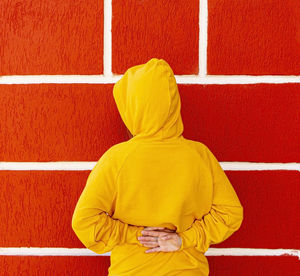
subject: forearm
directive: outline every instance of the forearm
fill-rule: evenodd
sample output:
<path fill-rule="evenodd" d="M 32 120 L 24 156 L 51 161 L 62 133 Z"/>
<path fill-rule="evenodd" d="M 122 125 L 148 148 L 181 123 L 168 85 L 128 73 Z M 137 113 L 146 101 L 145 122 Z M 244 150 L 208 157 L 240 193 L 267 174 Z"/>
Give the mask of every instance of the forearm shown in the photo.
<path fill-rule="evenodd" d="M 125 223 L 117 219 L 111 217 L 104 212 L 93 216 L 86 216 L 81 212 L 75 210 L 72 221 L 72 227 L 77 236 L 82 243 L 89 249 L 96 253 L 101 254 L 111 251 L 115 246 L 120 245 L 125 243 L 136 244 L 140 244 L 137 237 L 141 235 L 141 231 L 143 230 L 144 226 L 136 226 Z"/>
<path fill-rule="evenodd" d="M 240 204 L 240 206 L 214 206 L 208 214 L 204 216 L 201 220 L 195 220 L 190 228 L 184 231 L 177 234 L 182 238 L 182 244 L 179 250 L 183 250 L 190 247 L 195 247 L 202 252 L 206 252 L 211 244 L 216 244 L 222 242 L 230 236 L 236 231 L 240 228 L 243 218 L 243 208 Z"/>
<path fill-rule="evenodd" d="M 210 245 L 220 243 L 226 239 L 239 229 L 243 221 L 244 211 L 240 201 L 232 185 L 217 159 L 211 151 L 205 146 L 206 157 L 205 160 L 210 168 L 213 181 L 213 192 L 212 203 L 210 211 L 200 219 L 195 219 L 190 228 L 183 232 L 179 233 L 182 239 L 182 244 L 180 250 L 191 247 L 195 247 L 202 252 L 206 252 Z"/>

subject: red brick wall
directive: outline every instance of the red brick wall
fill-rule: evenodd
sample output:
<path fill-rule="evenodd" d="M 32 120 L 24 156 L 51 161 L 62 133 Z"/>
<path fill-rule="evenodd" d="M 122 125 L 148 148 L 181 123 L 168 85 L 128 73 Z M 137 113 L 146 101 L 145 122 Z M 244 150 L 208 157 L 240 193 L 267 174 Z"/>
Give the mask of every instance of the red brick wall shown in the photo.
<path fill-rule="evenodd" d="M 113 84 L 129 67 L 146 62 L 152 57 L 163 58 L 170 64 L 176 76 L 181 97 L 185 137 L 203 142 L 209 146 L 224 167 L 245 209 L 243 225 L 235 234 L 221 244 L 212 246 L 206 253 L 210 264 L 210 275 L 222 276 L 249 275 L 299 275 L 300 227 L 299 221 L 300 153 L 299 149 L 300 133 L 299 123 L 300 93 L 300 2 L 295 0 L 205 0 L 173 1 L 159 0 L 102 1 L 98 0 L 72 1 L 0 0 L 0 184 L 0 275 L 107 275 L 110 255 L 96 256 L 90 253 L 77 238 L 71 228 L 72 213 L 93 164 L 112 145 L 127 139 L 126 129 L 120 118 L 112 96 Z"/>

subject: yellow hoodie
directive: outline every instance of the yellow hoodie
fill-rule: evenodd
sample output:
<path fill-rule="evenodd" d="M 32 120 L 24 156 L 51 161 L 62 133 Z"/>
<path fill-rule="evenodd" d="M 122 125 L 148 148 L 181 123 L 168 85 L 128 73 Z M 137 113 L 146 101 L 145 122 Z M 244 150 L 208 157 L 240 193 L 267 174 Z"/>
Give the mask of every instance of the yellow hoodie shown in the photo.
<path fill-rule="evenodd" d="M 109 276 L 134 276 L 209 275 L 209 266 L 205 253 L 210 245 L 222 242 L 239 229 L 243 219 L 243 209 L 235 191 L 215 156 L 204 143 L 183 138 L 183 125 L 180 111 L 181 107 L 180 97 L 173 71 L 164 59 L 151 58 L 147 63 L 130 67 L 114 86 L 113 95 L 122 119 L 133 136 L 130 140 L 114 145 L 103 154 L 89 175 L 87 182 L 75 208 L 72 220 L 72 228 L 82 243 L 89 249 L 99 254 L 111 252 L 109 272 Z M 175 230 L 183 240 L 179 251 L 144 253 L 148 248 L 143 246 L 137 239 L 144 227 L 165 227 Z"/>

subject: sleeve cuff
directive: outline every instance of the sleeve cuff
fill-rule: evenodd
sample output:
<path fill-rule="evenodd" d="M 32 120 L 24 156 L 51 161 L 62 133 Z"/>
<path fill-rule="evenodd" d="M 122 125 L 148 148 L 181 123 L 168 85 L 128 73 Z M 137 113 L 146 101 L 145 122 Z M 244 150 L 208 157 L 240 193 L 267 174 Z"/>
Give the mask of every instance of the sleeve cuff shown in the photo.
<path fill-rule="evenodd" d="M 143 226 L 138 226 L 128 225 L 126 239 L 126 243 L 134 244 L 138 244 L 142 246 L 142 245 L 137 238 L 142 235 L 141 233 L 144 228 Z"/>
<path fill-rule="evenodd" d="M 196 232 L 194 228 L 192 227 L 190 227 L 190 228 L 182 232 L 180 232 L 177 234 L 181 237 L 182 241 L 181 247 L 180 247 L 178 251 L 181 251 L 187 248 L 191 247 L 195 247 L 196 245 Z"/>

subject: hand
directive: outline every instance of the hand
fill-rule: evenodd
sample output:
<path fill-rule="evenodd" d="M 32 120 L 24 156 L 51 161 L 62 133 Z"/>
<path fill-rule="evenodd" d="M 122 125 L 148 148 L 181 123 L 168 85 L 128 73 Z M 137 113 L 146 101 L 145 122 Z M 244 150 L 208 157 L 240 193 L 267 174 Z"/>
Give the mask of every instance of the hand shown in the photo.
<path fill-rule="evenodd" d="M 180 236 L 173 230 L 167 228 L 159 227 L 147 227 L 142 230 L 142 232 L 143 236 L 137 237 L 141 244 L 142 244 L 146 247 L 152 248 L 146 251 L 144 252 L 146 253 L 157 252 L 161 251 L 162 252 L 168 252 L 177 251 L 181 246 L 182 241 Z"/>

